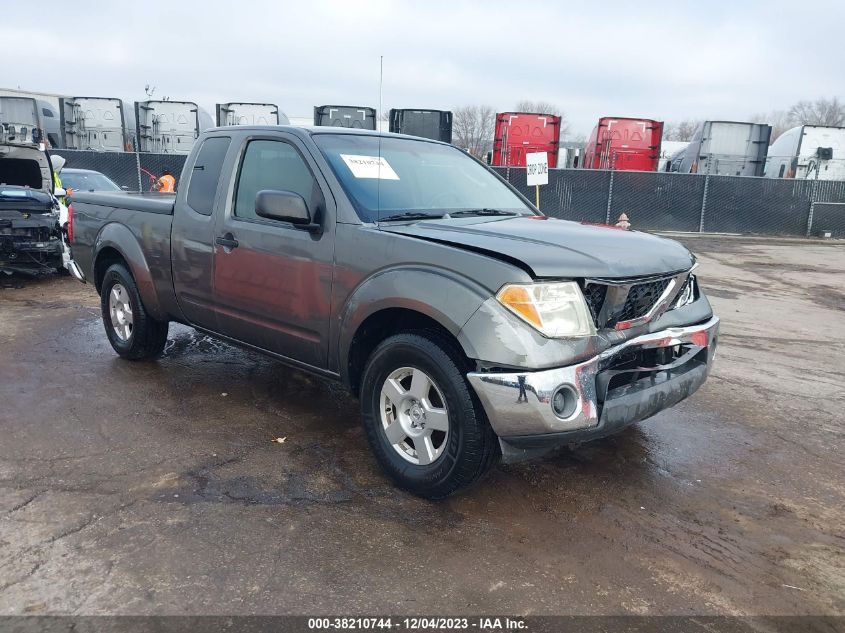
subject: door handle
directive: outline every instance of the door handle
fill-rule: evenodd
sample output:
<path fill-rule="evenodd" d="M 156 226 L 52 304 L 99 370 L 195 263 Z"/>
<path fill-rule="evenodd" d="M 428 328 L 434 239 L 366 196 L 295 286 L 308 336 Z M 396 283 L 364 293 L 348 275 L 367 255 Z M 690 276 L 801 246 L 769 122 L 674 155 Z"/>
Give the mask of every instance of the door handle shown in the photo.
<path fill-rule="evenodd" d="M 226 249 L 231 250 L 238 247 L 239 243 L 230 232 L 221 237 L 216 237 L 215 243 L 222 246 Z"/>

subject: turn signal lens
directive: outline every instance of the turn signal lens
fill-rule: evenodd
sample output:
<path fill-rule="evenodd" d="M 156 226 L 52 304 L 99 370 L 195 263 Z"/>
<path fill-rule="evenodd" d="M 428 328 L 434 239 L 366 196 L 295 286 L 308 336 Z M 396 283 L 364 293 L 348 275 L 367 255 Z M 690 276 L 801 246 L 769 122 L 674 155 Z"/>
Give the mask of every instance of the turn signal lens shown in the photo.
<path fill-rule="evenodd" d="M 499 301 L 519 316 L 533 325 L 538 329 L 542 329 L 543 323 L 535 304 L 526 286 L 506 286 L 500 292 L 498 296 Z"/>
<path fill-rule="evenodd" d="M 576 282 L 553 282 L 522 285 L 513 284 L 504 286 L 497 295 L 498 301 L 516 315 L 534 327 L 544 335 L 550 338 L 588 336 L 595 334 L 595 327 L 582 293 Z"/>

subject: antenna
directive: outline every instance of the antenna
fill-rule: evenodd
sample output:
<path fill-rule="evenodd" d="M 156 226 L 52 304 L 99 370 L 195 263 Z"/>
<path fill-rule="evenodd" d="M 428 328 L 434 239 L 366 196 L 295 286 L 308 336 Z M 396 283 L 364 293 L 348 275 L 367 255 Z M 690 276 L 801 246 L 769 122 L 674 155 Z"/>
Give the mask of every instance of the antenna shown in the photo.
<path fill-rule="evenodd" d="M 376 130 L 378 137 L 378 161 L 377 184 L 377 221 L 380 220 L 380 190 L 381 176 L 380 172 L 381 168 L 381 130 L 379 130 L 379 118 L 382 112 L 382 100 L 383 78 L 383 54 L 380 58 L 379 95 L 379 109 L 375 119 Z"/>
<path fill-rule="evenodd" d="M 377 121 L 379 116 L 380 118 L 383 115 L 382 108 L 383 78 L 383 54 L 380 58 L 380 67 L 379 90 L 379 107 Z M 377 125 L 378 128 L 378 122 Z"/>

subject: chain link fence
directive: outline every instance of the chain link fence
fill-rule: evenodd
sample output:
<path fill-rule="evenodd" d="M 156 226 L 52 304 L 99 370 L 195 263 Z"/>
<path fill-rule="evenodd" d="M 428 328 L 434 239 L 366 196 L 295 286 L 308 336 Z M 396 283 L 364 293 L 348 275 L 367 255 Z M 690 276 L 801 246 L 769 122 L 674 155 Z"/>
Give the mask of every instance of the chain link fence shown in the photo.
<path fill-rule="evenodd" d="M 549 169 L 549 184 L 540 187 L 540 209 L 549 216 L 570 220 L 614 224 L 623 212 L 635 228 L 645 230 L 727 233 L 750 233 L 767 235 L 807 236 L 830 232 L 834 238 L 845 235 L 845 181 L 783 179 L 674 173 L 564 169 Z M 535 189 L 526 185 L 526 169 L 497 167 L 493 169 L 531 200 L 535 200 Z"/>
<path fill-rule="evenodd" d="M 115 152 L 57 149 L 52 152 L 66 158 L 65 168 L 91 169 L 103 173 L 120 186 L 130 191 L 150 191 L 157 178 L 167 169 L 178 179 L 179 178 L 187 156 L 178 154 L 170 154 Z"/>
<path fill-rule="evenodd" d="M 585 222 L 614 224 L 622 213 L 627 215 L 634 228 L 648 230 L 806 236 L 829 232 L 834 237 L 845 237 L 845 181 L 784 179 L 657 172 L 642 172 L 575 169 L 549 169 L 549 184 L 540 187 L 540 209 L 552 217 Z M 178 154 L 100 152 L 61 149 L 56 152 L 66 158 L 66 167 L 98 170 L 129 191 L 150 191 L 155 180 L 167 169 L 179 179 L 187 156 Z M 531 200 L 535 199 L 534 187 L 527 187 L 525 168 L 492 168 Z"/>

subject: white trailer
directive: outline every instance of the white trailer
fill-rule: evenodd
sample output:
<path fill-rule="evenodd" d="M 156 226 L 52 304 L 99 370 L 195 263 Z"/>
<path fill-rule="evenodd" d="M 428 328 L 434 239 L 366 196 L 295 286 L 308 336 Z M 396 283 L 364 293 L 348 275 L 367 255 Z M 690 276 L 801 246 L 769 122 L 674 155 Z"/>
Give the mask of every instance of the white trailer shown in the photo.
<path fill-rule="evenodd" d="M 750 176 L 762 176 L 765 164 L 772 126 L 757 123 L 726 121 L 706 121 L 698 126 L 687 148 L 671 157 L 670 171 L 717 175 Z"/>
<path fill-rule="evenodd" d="M 290 122 L 288 118 L 275 104 L 264 103 L 231 102 L 216 105 L 216 126 L 249 125 L 288 125 Z"/>
<path fill-rule="evenodd" d="M 135 102 L 135 114 L 137 130 L 137 150 L 143 152 L 189 154 L 200 133 L 213 125 L 211 117 L 194 102 L 150 100 L 143 102 Z"/>
<path fill-rule="evenodd" d="M 15 123 L 17 132 L 22 126 L 26 128 L 31 141 L 31 129 L 38 129 L 46 141 L 53 147 L 61 147 L 59 115 L 59 95 L 48 93 L 27 91 L 12 89 L 0 89 L 0 101 L 5 105 L 0 105 L 0 111 L 6 112 L 0 118 L 0 124 L 6 119 L 16 119 L 4 122 L 8 124 Z"/>
<path fill-rule="evenodd" d="M 561 140 L 558 149 L 558 155 L 557 168 L 578 168 L 584 153 L 585 142 L 573 141 L 565 141 Z"/>
<path fill-rule="evenodd" d="M 63 146 L 70 149 L 119 152 L 131 150 L 132 146 L 132 131 L 127 127 L 123 102 L 120 98 L 98 97 L 69 97 L 60 99 L 61 126 Z"/>
<path fill-rule="evenodd" d="M 792 128 L 784 133 L 770 146 L 764 176 L 771 178 L 786 178 L 824 180 L 845 180 L 845 128 L 828 126 L 806 125 Z"/>

